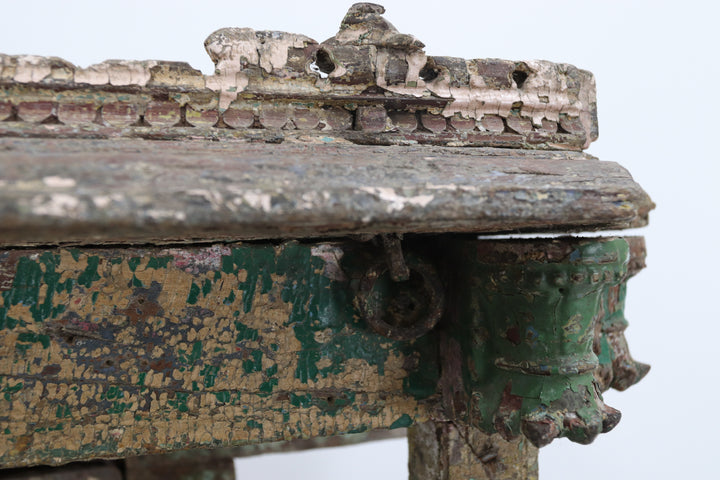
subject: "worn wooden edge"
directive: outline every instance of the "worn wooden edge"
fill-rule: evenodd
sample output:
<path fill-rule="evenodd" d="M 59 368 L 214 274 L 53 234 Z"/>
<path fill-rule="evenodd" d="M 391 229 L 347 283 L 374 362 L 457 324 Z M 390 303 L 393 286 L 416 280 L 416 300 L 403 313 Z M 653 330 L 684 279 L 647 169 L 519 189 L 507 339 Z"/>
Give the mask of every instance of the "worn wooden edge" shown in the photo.
<path fill-rule="evenodd" d="M 76 462 L 54 467 L 43 466 L 6 469 L 2 471 L 2 478 L 9 480 L 89 480 L 93 479 L 156 480 L 171 478 L 184 480 L 199 479 L 219 480 L 224 479 L 236 479 L 233 459 L 272 453 L 281 453 L 296 452 L 314 449 L 356 445 L 363 443 L 403 438 L 407 438 L 407 429 L 401 428 L 393 430 L 377 430 L 360 433 L 284 441 L 223 448 L 182 450 L 166 454 L 148 455 L 127 458 L 117 461 L 102 460 L 86 462 Z"/>
<path fill-rule="evenodd" d="M 9 246 L 232 240 L 345 236 L 350 234 L 467 232 L 480 233 L 550 231 L 563 232 L 630 228 L 644 226 L 654 203 L 623 167 L 579 152 L 413 146 L 357 146 L 327 138 L 327 143 L 262 143 L 124 140 L 1 139 L 0 146 L 0 245 Z"/>
<path fill-rule="evenodd" d="M 358 433 L 307 438 L 300 438 L 283 441 L 244 445 L 233 447 L 225 447 L 210 449 L 200 449 L 182 450 L 165 454 L 147 455 L 125 458 L 125 461 L 141 466 L 147 463 L 160 464 L 170 464 L 175 462 L 184 463 L 192 463 L 199 457 L 217 459 L 229 459 L 249 457 L 266 454 L 295 452 L 323 448 L 329 448 L 363 444 L 364 443 L 394 439 L 407 438 L 408 432 L 407 428 L 398 428 L 393 430 L 383 429 L 374 430 Z"/>

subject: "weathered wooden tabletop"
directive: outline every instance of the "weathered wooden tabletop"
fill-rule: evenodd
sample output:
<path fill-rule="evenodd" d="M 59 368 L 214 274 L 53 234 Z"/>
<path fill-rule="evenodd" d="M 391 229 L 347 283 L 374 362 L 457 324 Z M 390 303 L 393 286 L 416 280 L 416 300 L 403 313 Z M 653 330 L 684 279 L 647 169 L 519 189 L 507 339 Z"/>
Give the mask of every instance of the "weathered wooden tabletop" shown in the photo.
<path fill-rule="evenodd" d="M 258 144 L 235 142 L 116 140 L 22 139 L 0 138 L 0 245 L 211 240 L 333 236 L 383 232 L 406 233 L 542 231 L 582 231 L 645 226 L 652 201 L 623 167 L 579 152 L 481 148 L 359 146 L 327 139 L 328 143 Z"/>

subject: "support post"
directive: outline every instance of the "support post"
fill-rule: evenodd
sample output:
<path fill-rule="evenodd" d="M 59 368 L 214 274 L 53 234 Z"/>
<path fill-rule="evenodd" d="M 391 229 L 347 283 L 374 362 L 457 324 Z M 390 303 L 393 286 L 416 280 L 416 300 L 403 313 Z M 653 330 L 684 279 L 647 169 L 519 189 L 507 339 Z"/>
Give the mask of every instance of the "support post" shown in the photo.
<path fill-rule="evenodd" d="M 408 433 L 409 453 L 409 480 L 538 480 L 538 450 L 523 435 L 511 441 L 504 440 L 499 434 L 489 435 L 473 427 L 467 426 L 459 426 L 452 422 L 438 422 L 430 421 L 410 428 Z"/>

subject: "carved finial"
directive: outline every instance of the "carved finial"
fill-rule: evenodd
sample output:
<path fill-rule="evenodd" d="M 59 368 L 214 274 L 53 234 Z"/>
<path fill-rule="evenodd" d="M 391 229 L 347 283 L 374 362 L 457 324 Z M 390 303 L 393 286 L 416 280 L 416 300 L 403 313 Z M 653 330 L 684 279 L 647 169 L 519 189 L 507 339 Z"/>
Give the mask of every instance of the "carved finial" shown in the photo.
<path fill-rule="evenodd" d="M 395 26 L 381 15 L 386 11 L 383 6 L 371 3 L 358 3 L 351 6 L 341 23 L 339 32 L 336 36 L 324 43 L 329 44 L 336 43 L 350 45 L 373 45 L 391 48 L 414 50 L 421 50 L 425 45 L 412 35 L 399 33 Z"/>
<path fill-rule="evenodd" d="M 356 3 L 350 7 L 341 24 L 341 29 L 346 27 L 349 25 L 365 22 L 368 16 L 376 17 L 385 13 L 385 9 L 382 5 L 370 3 Z"/>

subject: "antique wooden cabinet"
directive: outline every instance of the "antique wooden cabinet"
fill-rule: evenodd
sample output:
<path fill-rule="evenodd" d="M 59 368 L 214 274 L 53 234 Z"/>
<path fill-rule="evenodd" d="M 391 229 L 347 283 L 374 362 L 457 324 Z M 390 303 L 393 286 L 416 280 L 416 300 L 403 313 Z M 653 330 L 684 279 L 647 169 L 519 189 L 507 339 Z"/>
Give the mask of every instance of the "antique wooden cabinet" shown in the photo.
<path fill-rule="evenodd" d="M 219 29 L 204 42 L 217 70 L 207 77 L 183 62 L 110 61 L 82 69 L 58 58 L 1 55 L 0 73 L 0 466 L 18 478 L 40 471 L 30 467 L 91 460 L 124 459 L 41 470 L 48 479 L 83 473 L 109 478 L 232 478 L 230 457 L 255 452 L 375 439 L 408 428 L 411 479 L 537 478 L 537 449 L 560 437 L 584 444 L 617 425 L 621 413 L 602 402 L 607 388 L 626 389 L 644 376 L 649 367 L 631 359 L 623 334 L 626 281 L 644 266 L 645 246 L 642 237 L 574 236 L 570 234 L 644 226 L 654 205 L 625 169 L 581 152 L 598 136 L 593 75 L 565 64 L 427 56 L 419 39 L 396 31 L 375 4 L 356 4 L 348 11 L 336 36 L 320 43 L 302 35 L 237 28 Z"/>

